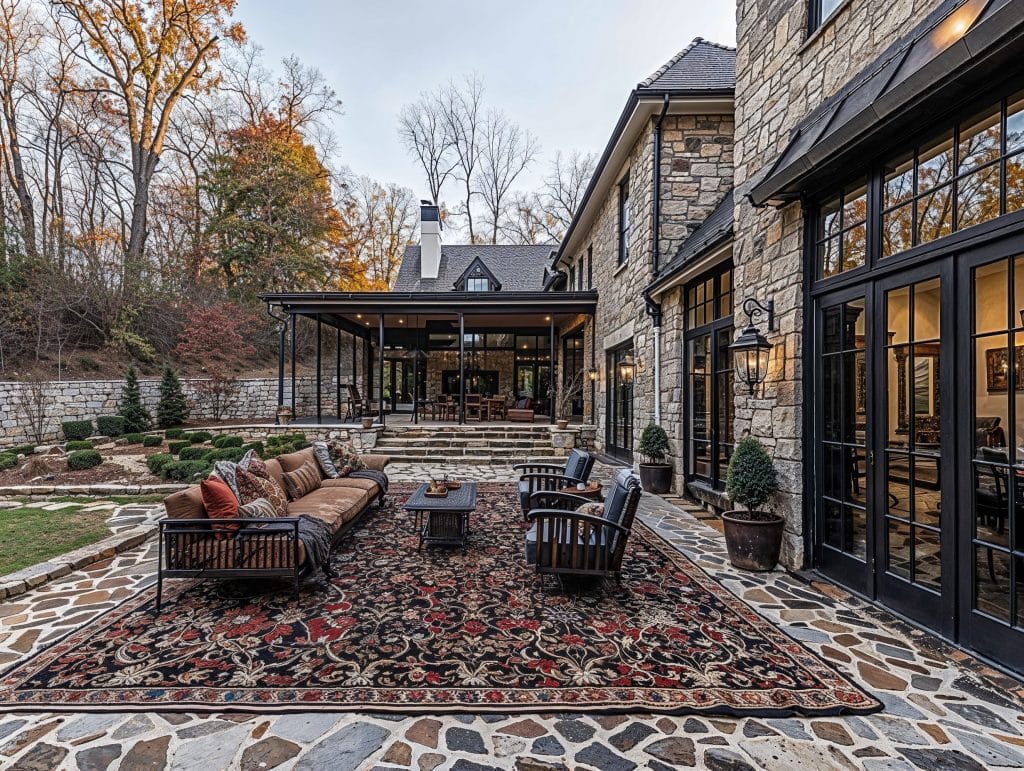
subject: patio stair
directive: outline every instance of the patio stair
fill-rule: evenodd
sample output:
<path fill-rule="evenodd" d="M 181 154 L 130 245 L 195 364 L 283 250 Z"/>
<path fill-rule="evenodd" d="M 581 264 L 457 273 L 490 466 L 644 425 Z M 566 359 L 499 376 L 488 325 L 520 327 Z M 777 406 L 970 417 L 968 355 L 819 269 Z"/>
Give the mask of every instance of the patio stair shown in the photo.
<path fill-rule="evenodd" d="M 560 458 L 552 444 L 548 426 L 502 426 L 468 425 L 435 427 L 387 427 L 379 437 L 373 452 L 389 455 L 394 462 L 445 464 L 508 464 L 530 461 L 559 462 Z"/>

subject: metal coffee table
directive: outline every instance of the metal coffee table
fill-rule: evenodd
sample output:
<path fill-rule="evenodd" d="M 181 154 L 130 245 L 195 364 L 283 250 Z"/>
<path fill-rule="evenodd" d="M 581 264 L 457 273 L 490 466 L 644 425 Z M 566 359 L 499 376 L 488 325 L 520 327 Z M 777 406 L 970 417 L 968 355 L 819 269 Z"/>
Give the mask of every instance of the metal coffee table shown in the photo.
<path fill-rule="evenodd" d="M 419 536 L 418 550 L 425 543 L 429 545 L 455 545 L 465 548 L 466 540 L 468 535 L 470 514 L 476 509 L 477 491 L 475 482 L 463 482 L 458 489 L 449 491 L 446 497 L 429 497 L 424 494 L 429 487 L 428 483 L 422 484 L 403 506 L 404 510 L 414 515 L 414 520 Z"/>

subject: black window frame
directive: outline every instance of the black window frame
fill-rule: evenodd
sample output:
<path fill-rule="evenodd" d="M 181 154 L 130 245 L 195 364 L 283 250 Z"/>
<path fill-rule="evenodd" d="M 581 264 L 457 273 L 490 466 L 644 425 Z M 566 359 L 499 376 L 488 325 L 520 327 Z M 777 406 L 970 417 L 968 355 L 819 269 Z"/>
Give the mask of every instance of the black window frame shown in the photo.
<path fill-rule="evenodd" d="M 617 258 L 619 267 L 629 261 L 629 231 L 631 224 L 631 219 L 629 207 L 630 201 L 630 179 L 628 173 L 618 185 L 618 251 Z"/>
<path fill-rule="evenodd" d="M 823 7 L 824 0 L 808 0 L 808 34 L 812 34 L 820 28 L 842 8 L 846 4 L 848 0 L 841 0 L 825 15 Z"/>
<path fill-rule="evenodd" d="M 471 276 L 466 278 L 465 283 L 465 291 L 470 292 L 491 292 L 491 283 L 489 278 L 485 276 Z M 471 286 L 477 282 L 482 282 L 482 288 L 471 288 Z"/>
<path fill-rule="evenodd" d="M 592 244 L 588 246 L 587 253 L 587 289 L 593 289 L 594 286 L 593 281 L 593 246 Z"/>
<path fill-rule="evenodd" d="M 723 363 L 716 341 L 719 335 L 724 333 L 731 339 L 734 326 L 734 266 L 730 260 L 715 266 L 683 287 L 683 301 L 685 325 L 683 339 L 684 382 L 687 423 L 691 428 L 686 437 L 686 481 L 701 483 L 715 490 L 724 490 L 725 475 L 728 459 L 735 444 L 735 437 L 722 437 L 719 428 L 719 415 L 722 408 L 734 410 L 735 402 L 733 388 L 721 389 L 718 384 L 719 375 L 732 373 L 731 358 Z M 693 431 L 694 384 L 691 357 L 691 346 L 693 342 L 707 335 L 710 341 L 709 360 L 704 371 L 708 373 L 711 391 L 708 395 L 710 424 L 706 439 L 696 440 Z M 707 444 L 711 474 L 697 473 L 695 466 L 695 446 L 698 441 Z M 698 301 L 698 290 L 709 286 L 712 292 L 711 297 L 704 296 Z M 698 307 L 704 311 L 703 318 L 698 313 Z M 722 448 L 728 449 L 723 459 Z M 735 414 L 733 410 L 732 421 L 735 426 Z M 702 323 L 695 323 L 699 317 Z"/>

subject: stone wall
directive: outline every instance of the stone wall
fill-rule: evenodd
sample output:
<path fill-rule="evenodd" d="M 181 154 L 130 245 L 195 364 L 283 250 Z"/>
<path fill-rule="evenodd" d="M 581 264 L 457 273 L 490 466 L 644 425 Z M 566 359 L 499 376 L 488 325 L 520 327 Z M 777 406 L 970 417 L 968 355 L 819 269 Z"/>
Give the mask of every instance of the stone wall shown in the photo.
<path fill-rule="evenodd" d="M 802 385 L 802 346 L 804 261 L 803 254 L 803 214 L 798 203 L 779 209 L 754 209 L 745 199 L 751 180 L 772 164 L 788 142 L 790 132 L 799 121 L 935 7 L 935 0 L 895 0 L 885 4 L 848 0 L 828 22 L 808 38 L 806 0 L 738 0 L 736 106 L 736 167 L 735 316 L 738 327 L 745 319 L 740 306 L 747 297 L 774 300 L 778 330 L 769 337 L 774 344 L 771 369 L 763 389 L 751 397 L 736 387 L 736 432 L 750 431 L 773 449 L 782 487 L 778 509 L 788 520 L 782 560 L 794 569 L 804 564 L 803 462 L 801 440 L 803 424 Z"/>
<path fill-rule="evenodd" d="M 124 380 L 51 381 L 42 385 L 43 409 L 45 413 L 44 442 L 62 439 L 61 422 L 66 420 L 94 419 L 99 416 L 117 414 L 124 386 Z M 278 400 L 278 383 L 276 378 L 239 379 L 239 392 L 224 416 L 225 420 L 275 419 Z M 23 405 L 26 401 L 27 387 L 21 382 L 0 382 L 0 446 L 35 441 L 26 427 Z M 315 412 L 315 377 L 304 376 L 296 379 L 296 411 L 299 416 Z M 190 420 L 213 419 L 212 411 L 206 401 L 197 398 L 193 380 L 183 379 L 182 385 L 191 410 Z M 321 386 L 321 404 L 324 415 L 333 415 L 336 403 L 335 379 L 333 374 L 323 374 Z M 140 391 L 145 405 L 155 417 L 159 397 L 159 380 L 139 379 Z M 290 404 L 291 394 L 290 376 L 285 377 L 285 404 Z M 342 384 L 348 383 L 343 367 Z"/>
<path fill-rule="evenodd" d="M 630 256 L 627 264 L 618 266 L 618 186 L 611 188 L 583 243 L 593 247 L 593 284 L 599 295 L 596 321 L 598 381 L 596 400 L 596 446 L 604 448 L 606 418 L 607 350 L 632 338 L 635 360 L 633 434 L 635 444 L 654 413 L 654 336 L 652 323 L 644 308 L 643 291 L 654 278 L 651 260 L 651 226 L 654 124 L 652 120 L 640 135 L 619 175 L 629 174 L 631 215 Z M 662 126 L 661 170 L 661 207 L 659 249 L 661 266 L 671 259 L 686 236 L 709 215 L 733 184 L 733 115 L 668 114 Z M 681 294 L 678 290 L 664 298 L 665 323 L 673 325 L 663 335 L 661 346 L 661 386 L 662 422 L 672 438 L 673 461 L 682 472 L 681 373 L 681 310 L 675 307 Z M 587 246 L 576 257 L 577 270 L 585 269 Z M 587 362 L 592 331 L 588 323 Z"/>

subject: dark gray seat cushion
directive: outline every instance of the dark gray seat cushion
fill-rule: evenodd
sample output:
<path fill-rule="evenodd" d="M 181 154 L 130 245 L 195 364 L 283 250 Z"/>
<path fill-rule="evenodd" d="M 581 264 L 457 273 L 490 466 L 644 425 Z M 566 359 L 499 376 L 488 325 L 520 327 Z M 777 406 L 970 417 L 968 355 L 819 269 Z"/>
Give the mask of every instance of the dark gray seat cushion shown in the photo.
<path fill-rule="evenodd" d="M 527 564 L 536 564 L 538 556 L 538 528 L 543 524 L 545 528 L 545 536 L 548 523 L 534 522 L 526 534 L 525 549 L 525 553 Z M 563 550 L 562 553 L 561 565 L 564 567 L 571 567 L 570 563 L 571 551 Z M 544 550 L 541 552 L 542 560 L 545 564 L 549 564 L 549 556 L 547 552 L 549 545 L 545 537 Z M 594 564 L 596 560 L 596 547 L 591 545 L 590 563 Z M 568 546 L 568 540 L 563 543 Z"/>
<path fill-rule="evenodd" d="M 529 482 L 524 480 L 518 483 L 518 491 L 521 507 L 523 512 L 529 511 L 530 507 L 530 489 Z"/>

